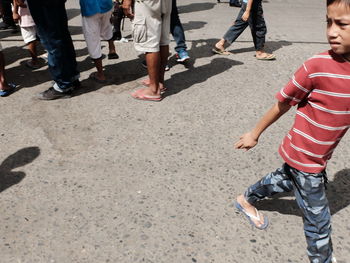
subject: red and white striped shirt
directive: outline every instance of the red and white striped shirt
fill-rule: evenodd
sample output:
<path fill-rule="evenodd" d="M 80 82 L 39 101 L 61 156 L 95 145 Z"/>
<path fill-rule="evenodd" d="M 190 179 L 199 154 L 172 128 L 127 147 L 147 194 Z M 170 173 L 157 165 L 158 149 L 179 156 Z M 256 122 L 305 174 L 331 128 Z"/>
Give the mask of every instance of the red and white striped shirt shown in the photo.
<path fill-rule="evenodd" d="M 331 50 L 314 56 L 305 62 L 296 72 L 287 85 L 276 94 L 276 98 L 281 102 L 285 102 L 292 106 L 298 104 L 294 125 L 285 138 L 279 148 L 279 152 L 286 163 L 299 170 L 310 173 L 318 173 L 325 169 L 328 161 L 331 157 L 334 150 L 350 126 L 350 62 L 346 61 L 342 56 L 335 54 Z"/>

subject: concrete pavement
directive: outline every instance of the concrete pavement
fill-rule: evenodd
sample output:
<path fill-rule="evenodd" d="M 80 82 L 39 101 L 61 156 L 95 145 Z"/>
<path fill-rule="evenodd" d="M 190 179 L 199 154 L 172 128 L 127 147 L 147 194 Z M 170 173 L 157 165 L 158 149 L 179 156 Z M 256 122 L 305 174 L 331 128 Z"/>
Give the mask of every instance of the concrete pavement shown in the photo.
<path fill-rule="evenodd" d="M 282 162 L 277 153 L 278 146 L 293 121 L 294 109 L 266 131 L 257 147 L 248 152 L 233 150 L 233 143 L 244 132 L 251 128 L 262 114 L 274 101 L 274 95 L 289 79 L 294 71 L 310 56 L 328 49 L 325 34 L 325 1 L 280 0 L 263 1 L 268 30 L 266 48 L 276 54 L 277 61 L 256 61 L 249 29 L 229 48 L 234 54 L 225 57 L 212 54 L 211 48 L 224 33 L 239 11 L 226 3 L 216 4 L 215 0 L 197 1 L 178 0 L 180 16 L 185 28 L 191 61 L 187 67 L 176 63 L 174 57 L 170 58 L 171 69 L 166 75 L 169 92 L 163 102 L 155 103 L 134 100 L 129 95 L 146 75 L 131 42 L 116 45 L 120 59 L 116 61 L 103 60 L 110 82 L 102 87 L 87 78 L 94 71 L 82 34 L 78 1 L 68 0 L 69 23 L 76 50 L 84 89 L 72 99 L 52 101 L 39 101 L 34 99 L 35 94 L 49 88 L 50 78 L 46 68 L 31 72 L 23 63 L 28 56 L 20 36 L 0 31 L 1 40 L 6 58 L 8 79 L 20 85 L 20 89 L 9 97 L 0 99 L 1 110 L 0 127 L 1 150 L 0 155 L 0 263 L 27 263 L 111 262 L 115 263 L 160 262 L 236 263 L 307 262 L 306 247 L 301 218 L 296 205 L 289 196 L 261 203 L 261 210 L 270 217 L 271 225 L 267 231 L 256 231 L 232 206 L 233 198 L 265 174 L 280 166 Z M 350 247 L 348 218 L 350 214 L 350 199 L 349 134 L 344 137 L 330 162 L 328 170 L 330 181 L 328 195 L 333 216 L 333 243 L 338 262 L 348 262 Z M 130 35 L 130 23 L 126 20 L 124 36 Z M 103 52 L 108 51 L 106 43 Z"/>

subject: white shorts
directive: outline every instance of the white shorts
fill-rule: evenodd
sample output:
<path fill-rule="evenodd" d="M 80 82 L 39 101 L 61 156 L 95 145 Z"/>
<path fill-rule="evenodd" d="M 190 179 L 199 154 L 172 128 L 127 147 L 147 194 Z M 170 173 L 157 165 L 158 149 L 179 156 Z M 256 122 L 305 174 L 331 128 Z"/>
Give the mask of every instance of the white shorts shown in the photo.
<path fill-rule="evenodd" d="M 172 6 L 172 0 L 140 0 L 135 2 L 135 16 L 133 22 L 133 29 L 132 31 L 135 49 L 139 52 L 158 52 L 160 46 L 164 46 L 169 45 L 170 41 L 169 35 L 170 33 L 170 18 Z"/>
<path fill-rule="evenodd" d="M 82 24 L 83 32 L 87 46 L 89 54 L 92 59 L 97 59 L 102 56 L 101 45 L 101 39 L 108 40 L 112 39 L 113 33 L 113 29 L 112 25 L 110 21 L 112 10 L 103 14 L 99 13 L 88 17 L 82 16 Z"/>
<path fill-rule="evenodd" d="M 2 46 L 0 42 L 0 53 L 2 50 Z"/>
<path fill-rule="evenodd" d="M 35 25 L 30 27 L 21 27 L 21 32 L 24 42 L 27 44 L 33 41 L 37 40 L 37 38 L 36 33 L 37 33 Z"/>

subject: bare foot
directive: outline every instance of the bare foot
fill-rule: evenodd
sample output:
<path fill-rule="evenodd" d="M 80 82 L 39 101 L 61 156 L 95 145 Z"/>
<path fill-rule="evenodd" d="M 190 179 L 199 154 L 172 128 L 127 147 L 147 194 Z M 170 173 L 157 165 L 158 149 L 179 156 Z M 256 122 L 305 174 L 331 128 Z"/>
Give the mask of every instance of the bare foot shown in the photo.
<path fill-rule="evenodd" d="M 141 88 L 131 93 L 131 96 L 136 99 L 142 100 L 153 101 L 161 101 L 162 99 L 163 98 L 159 95 L 155 94 L 148 88 Z"/>
<path fill-rule="evenodd" d="M 215 44 L 215 48 L 221 51 L 225 51 L 224 45 L 222 44 L 221 43 L 220 41 Z"/>
<path fill-rule="evenodd" d="M 141 84 L 147 87 L 149 87 L 150 83 L 150 79 L 148 78 L 143 80 L 142 79 Z"/>
<path fill-rule="evenodd" d="M 142 79 L 141 83 L 143 86 L 148 87 L 150 86 L 150 79 L 148 78 L 143 80 Z M 160 91 L 161 94 L 165 92 L 166 90 L 166 89 L 162 83 L 159 83 L 159 87 Z"/>

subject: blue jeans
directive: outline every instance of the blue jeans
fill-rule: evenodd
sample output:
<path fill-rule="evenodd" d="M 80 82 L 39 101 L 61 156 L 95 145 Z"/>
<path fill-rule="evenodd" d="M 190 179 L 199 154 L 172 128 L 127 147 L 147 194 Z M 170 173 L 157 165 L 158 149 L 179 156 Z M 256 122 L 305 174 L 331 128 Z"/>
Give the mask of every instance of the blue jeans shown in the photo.
<path fill-rule="evenodd" d="M 181 22 L 179 18 L 177 5 L 176 0 L 172 0 L 172 9 L 171 16 L 170 31 L 176 43 L 175 51 L 178 53 L 183 50 L 186 50 L 187 48 L 185 41 L 184 29 L 183 28 Z"/>
<path fill-rule="evenodd" d="M 325 191 L 325 183 L 327 179 L 325 171 L 316 174 L 312 173 L 306 173 L 289 166 L 288 164 L 284 164 L 283 167 L 278 169 L 274 172 L 270 173 L 253 185 L 249 187 L 245 193 L 245 198 L 250 204 L 254 204 L 255 202 L 278 193 L 294 191 L 297 203 L 303 213 L 304 225 L 304 231 L 307 243 L 307 251 L 311 263 L 331 263 L 332 253 L 331 230 L 331 216 Z"/>
<path fill-rule="evenodd" d="M 78 72 L 75 52 L 72 40 L 68 28 L 68 21 L 65 6 L 65 0 L 28 0 L 27 2 L 32 16 L 36 24 L 38 34 L 42 43 L 48 52 L 48 60 L 49 70 L 55 83 L 54 88 L 63 91 L 69 91 L 74 85 L 74 81 L 78 80 L 79 76 L 79 72 Z"/>
<path fill-rule="evenodd" d="M 267 31 L 266 24 L 263 16 L 263 12 L 261 0 L 257 0 L 253 2 L 250 14 L 248 21 L 243 21 L 242 18 L 244 12 L 245 12 L 247 4 L 242 2 L 242 6 L 234 24 L 230 27 L 223 37 L 223 39 L 231 45 L 243 32 L 247 27 L 249 25 L 253 39 L 254 45 L 256 50 L 262 50 L 264 46 L 265 42 L 265 38 Z"/>

